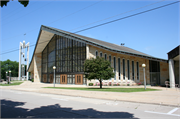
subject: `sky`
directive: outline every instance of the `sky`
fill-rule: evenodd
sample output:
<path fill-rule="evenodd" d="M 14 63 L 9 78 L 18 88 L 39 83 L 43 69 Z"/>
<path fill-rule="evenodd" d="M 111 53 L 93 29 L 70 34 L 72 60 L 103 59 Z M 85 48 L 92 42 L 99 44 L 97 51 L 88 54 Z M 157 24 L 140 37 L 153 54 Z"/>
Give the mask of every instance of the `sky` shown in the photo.
<path fill-rule="evenodd" d="M 27 7 L 25 7 L 16 0 L 8 2 L 7 6 L 2 7 L 0 11 L 1 18 L 0 21 L 0 60 L 3 61 L 9 59 L 13 61 L 19 61 L 19 43 L 25 41 L 26 43 L 30 42 L 30 53 L 29 55 L 31 60 L 41 25 L 52 27 L 71 32 L 75 32 L 87 28 L 131 15 L 164 5 L 174 2 L 176 1 L 171 0 L 167 1 L 163 0 L 151 0 L 147 1 L 139 0 L 140 1 L 130 0 L 125 1 L 119 0 L 76 0 L 68 0 L 36 1 L 30 0 L 30 1 Z M 108 24 L 78 33 L 78 34 L 119 45 L 124 42 L 125 46 L 158 58 L 168 59 L 167 53 L 176 47 L 180 44 L 180 36 L 179 11 L 180 11 L 179 7 L 180 3 L 178 3 L 168 6 L 138 15 L 124 19 Z"/>

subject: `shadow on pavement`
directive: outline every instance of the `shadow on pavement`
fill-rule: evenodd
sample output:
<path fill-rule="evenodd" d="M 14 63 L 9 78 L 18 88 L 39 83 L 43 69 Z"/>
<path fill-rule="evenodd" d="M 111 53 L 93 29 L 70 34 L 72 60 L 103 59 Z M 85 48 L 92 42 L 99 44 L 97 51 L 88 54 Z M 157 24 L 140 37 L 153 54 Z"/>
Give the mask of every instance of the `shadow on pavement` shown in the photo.
<path fill-rule="evenodd" d="M 62 107 L 58 104 L 52 105 L 42 106 L 38 108 L 35 108 L 30 110 L 25 108 L 19 107 L 17 106 L 22 106 L 26 103 L 24 102 L 17 102 L 9 100 L 3 100 L 5 99 L 1 100 L 1 118 L 129 118 L 138 119 L 133 116 L 133 114 L 126 112 L 106 112 L 94 110 L 93 108 L 84 109 L 78 110 L 74 110 L 71 108 L 66 108 Z"/>

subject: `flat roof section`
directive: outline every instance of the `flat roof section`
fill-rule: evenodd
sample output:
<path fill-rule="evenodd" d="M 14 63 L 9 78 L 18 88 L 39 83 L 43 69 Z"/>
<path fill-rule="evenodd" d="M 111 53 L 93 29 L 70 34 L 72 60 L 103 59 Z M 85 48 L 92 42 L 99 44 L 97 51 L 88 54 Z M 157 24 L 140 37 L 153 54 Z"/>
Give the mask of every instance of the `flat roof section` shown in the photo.
<path fill-rule="evenodd" d="M 180 45 L 178 46 L 166 54 L 168 54 L 168 61 L 170 59 L 179 60 L 180 49 Z"/>

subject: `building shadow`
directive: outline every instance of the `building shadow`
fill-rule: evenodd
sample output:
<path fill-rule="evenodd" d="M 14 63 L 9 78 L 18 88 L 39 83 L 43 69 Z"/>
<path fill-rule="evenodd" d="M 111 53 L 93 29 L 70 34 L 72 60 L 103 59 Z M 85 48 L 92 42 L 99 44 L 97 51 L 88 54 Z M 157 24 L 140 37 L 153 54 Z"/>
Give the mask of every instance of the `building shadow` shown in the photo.
<path fill-rule="evenodd" d="M 58 104 L 52 105 L 42 106 L 38 108 L 30 109 L 30 110 L 25 108 L 19 107 L 25 105 L 25 102 L 17 102 L 3 99 L 2 101 L 1 99 L 1 118 L 128 118 L 139 119 L 132 116 L 135 115 L 127 112 L 106 112 L 94 110 L 93 108 L 84 109 L 74 110 L 72 108 L 68 108 L 62 107 Z"/>

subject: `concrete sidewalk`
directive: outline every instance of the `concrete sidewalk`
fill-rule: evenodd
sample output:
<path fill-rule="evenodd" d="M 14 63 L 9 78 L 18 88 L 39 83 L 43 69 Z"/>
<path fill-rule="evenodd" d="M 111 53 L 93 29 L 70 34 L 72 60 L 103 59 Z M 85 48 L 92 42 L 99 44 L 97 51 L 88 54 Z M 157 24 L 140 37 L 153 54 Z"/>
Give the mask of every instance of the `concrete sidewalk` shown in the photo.
<path fill-rule="evenodd" d="M 149 86 L 146 88 L 160 89 L 160 91 L 156 91 L 138 92 L 127 93 L 121 92 L 110 92 L 92 91 L 87 91 L 75 90 L 57 89 L 53 89 L 41 88 L 44 87 L 53 87 L 53 84 L 37 83 L 33 83 L 29 81 L 25 81 L 24 83 L 18 86 L 0 86 L 1 89 L 5 89 L 16 90 L 26 91 L 42 93 L 47 93 L 61 95 L 79 96 L 81 97 L 96 98 L 101 99 L 114 100 L 132 102 L 142 103 L 155 104 L 161 105 L 174 106 L 179 107 L 180 105 L 180 89 L 173 89 L 161 87 L 153 87 Z M 54 86 L 59 87 L 88 87 L 90 86 L 80 85 L 67 85 L 57 84 Z M 129 88 L 142 87 L 144 86 L 120 86 L 124 88 Z"/>

